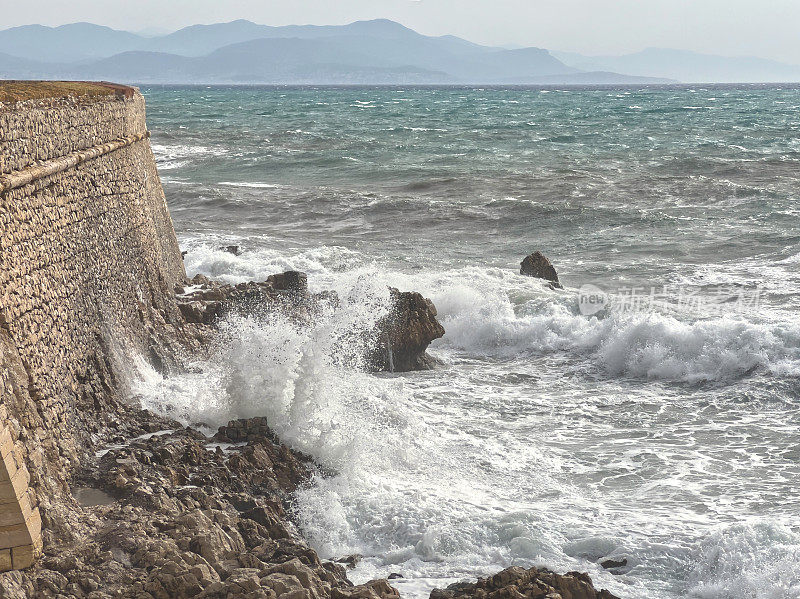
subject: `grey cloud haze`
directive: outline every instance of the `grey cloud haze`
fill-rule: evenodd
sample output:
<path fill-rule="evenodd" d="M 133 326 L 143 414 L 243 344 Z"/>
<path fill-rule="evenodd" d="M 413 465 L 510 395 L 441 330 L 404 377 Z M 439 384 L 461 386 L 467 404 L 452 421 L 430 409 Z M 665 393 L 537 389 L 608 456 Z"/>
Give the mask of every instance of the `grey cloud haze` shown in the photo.
<path fill-rule="evenodd" d="M 800 17 L 800 2 L 793 0 L 574 0 L 139 0 L 70 0 L 29 0 L 23 3 L 0 0 L 1 28 L 33 23 L 49 25 L 86 21 L 132 31 L 149 29 L 172 30 L 195 23 L 211 23 L 242 18 L 270 25 L 301 24 L 342 24 L 362 19 L 390 18 L 429 35 L 454 34 L 483 44 L 531 46 L 593 54 L 614 54 L 637 51 L 647 47 L 668 47 L 727 55 L 755 55 L 800 64 L 800 39 L 797 34 Z"/>

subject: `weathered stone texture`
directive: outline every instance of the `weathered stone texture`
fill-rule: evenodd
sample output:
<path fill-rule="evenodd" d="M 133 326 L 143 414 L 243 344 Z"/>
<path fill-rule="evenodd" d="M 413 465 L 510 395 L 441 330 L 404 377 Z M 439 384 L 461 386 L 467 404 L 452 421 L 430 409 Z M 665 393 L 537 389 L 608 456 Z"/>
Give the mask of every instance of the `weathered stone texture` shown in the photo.
<path fill-rule="evenodd" d="M 46 166 L 51 161 L 125 137 L 143 138 L 83 161 L 73 167 L 0 193 L 0 400 L 12 426 L 0 419 L 0 444 L 13 426 L 18 449 L 10 458 L 3 452 L 0 467 L 0 549 L 11 547 L 4 537 L 18 541 L 41 525 L 39 509 L 26 503 L 27 481 L 51 494 L 64 489 L 70 470 L 91 447 L 91 435 L 103 413 L 111 414 L 118 378 L 113 356 L 136 351 L 163 367 L 164 347 L 178 343 L 181 319 L 171 290 L 186 276 L 147 136 L 143 98 L 137 91 L 132 98 L 66 99 L 0 105 L 0 174 L 11 178 L 22 169 Z M 7 556 L 0 550 L 0 571 L 10 558 L 13 568 L 33 560 L 38 535 Z M 17 486 L 3 486 L 3 468 L 19 477 Z M 4 520 L 18 518 L 26 512 L 27 520 L 7 525 Z M 2 507 L 11 500 L 19 516 Z"/>
<path fill-rule="evenodd" d="M 143 97 L 137 93 L 132 99 L 124 102 L 114 96 L 86 98 L 73 97 L 4 104 L 0 103 L 0 174 L 9 173 L 29 166 L 38 161 L 44 161 L 89 148 L 144 131 L 145 106 Z"/>

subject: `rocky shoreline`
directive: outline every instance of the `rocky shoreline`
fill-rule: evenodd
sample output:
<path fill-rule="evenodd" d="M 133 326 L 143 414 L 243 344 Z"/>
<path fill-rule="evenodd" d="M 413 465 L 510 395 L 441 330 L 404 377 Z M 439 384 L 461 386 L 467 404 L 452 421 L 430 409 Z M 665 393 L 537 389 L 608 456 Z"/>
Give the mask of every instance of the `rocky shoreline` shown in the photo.
<path fill-rule="evenodd" d="M 293 492 L 322 474 L 308 457 L 280 443 L 265 418 L 231 421 L 212 437 L 131 404 L 119 403 L 115 414 L 97 434 L 104 444 L 74 472 L 68 495 L 58 498 L 42 498 L 44 555 L 33 569 L 0 576 L 0 597 L 45 597 L 165 599 L 201 598 L 366 599 L 395 599 L 400 595 L 385 578 L 353 586 L 342 563 L 322 561 L 303 538 L 293 517 Z M 216 323 L 230 313 L 257 314 L 280 310 L 302 322 L 312 318 L 322 302 L 337 303 L 334 293 L 309 294 L 305 274 L 292 272 L 275 275 L 260 283 L 225 285 L 199 276 L 176 289 L 178 305 L 188 332 L 203 347 L 216 337 Z M 390 289 L 393 308 L 369 336 L 374 340 L 364 346 L 374 370 L 430 368 L 434 361 L 425 351 L 432 340 L 444 334 L 432 303 L 416 293 L 405 293 Z M 595 591 L 588 576 L 574 573 L 562 577 L 549 572 L 516 568 L 474 584 L 461 583 L 432 593 L 432 599 L 465 599 L 469 597 L 520 597 L 556 599 L 614 599 L 608 591 Z M 151 361 L 167 369 L 180 358 L 161 354 Z"/>
<path fill-rule="evenodd" d="M 72 490 L 76 500 L 72 505 L 47 505 L 43 558 L 34 570 L 4 574 L 1 596 L 40 597 L 129 597 L 141 599 L 256 597 L 361 598 L 398 597 L 398 593 L 382 580 L 354 587 L 347 579 L 344 565 L 321 561 L 305 543 L 291 517 L 292 493 L 301 485 L 309 484 L 313 469 L 310 459 L 279 443 L 262 418 L 232 422 L 212 438 L 143 410 L 132 409 L 120 420 L 138 427 L 124 426 L 127 437 L 97 452 L 96 457 L 75 474 Z"/>

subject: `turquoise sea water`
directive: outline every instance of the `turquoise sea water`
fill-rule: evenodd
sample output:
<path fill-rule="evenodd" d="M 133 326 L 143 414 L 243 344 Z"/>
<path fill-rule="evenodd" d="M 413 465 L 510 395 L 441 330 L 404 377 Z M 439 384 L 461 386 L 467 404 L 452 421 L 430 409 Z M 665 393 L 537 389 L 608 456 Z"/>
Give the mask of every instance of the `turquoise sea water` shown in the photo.
<path fill-rule="evenodd" d="M 335 288 L 343 299 L 342 308 L 301 331 L 288 322 L 230 321 L 228 342 L 193 374 L 164 381 L 147 372 L 141 384 L 152 405 L 193 422 L 220 423 L 234 416 L 267 415 L 284 440 L 309 453 L 337 475 L 319 479 L 298 497 L 298 520 L 304 533 L 325 558 L 361 552 L 366 558 L 352 576 L 356 581 L 402 572 L 398 587 L 408 596 L 424 596 L 431 587 L 514 564 L 583 570 L 623 598 L 800 598 L 800 114 L 800 89 L 725 86 L 607 89 L 341 88 L 145 88 L 152 142 L 188 269 L 232 281 L 259 279 L 288 268 L 307 271 L 314 289 Z M 444 364 L 430 373 L 374 376 L 332 358 L 338 332 L 369 327 L 385 311 L 389 285 L 423 292 L 434 300 L 448 334 L 431 348 Z M 521 258 L 537 248 L 552 258 L 566 289 L 558 292 L 517 274 Z M 582 301 L 589 292 L 605 294 L 606 307 L 593 314 Z M 626 558 L 627 566 L 608 572 L 598 562 Z M 242 246 L 241 257 L 219 250 L 230 243 Z"/>

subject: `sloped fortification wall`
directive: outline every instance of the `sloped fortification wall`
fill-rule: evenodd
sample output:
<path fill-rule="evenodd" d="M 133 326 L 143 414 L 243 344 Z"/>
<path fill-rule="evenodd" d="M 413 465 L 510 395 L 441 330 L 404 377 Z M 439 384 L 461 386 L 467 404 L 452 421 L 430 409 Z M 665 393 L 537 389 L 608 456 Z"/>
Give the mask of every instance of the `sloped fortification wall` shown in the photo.
<path fill-rule="evenodd" d="M 180 316 L 174 301 L 174 285 L 185 278 L 182 260 L 148 140 L 143 96 L 132 89 L 111 96 L 39 100 L 0 104 L 0 368 L 0 570 L 25 566 L 21 549 L 18 564 L 5 549 L 25 546 L 26 556 L 37 549 L 39 521 L 50 499 L 66 489 L 70 472 L 92 448 L 107 420 L 112 420 L 120 374 L 112 356 L 138 352 L 163 367 L 180 345 Z"/>

